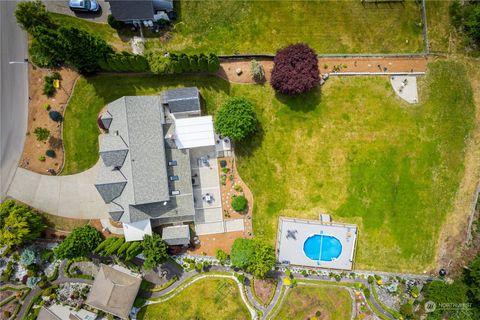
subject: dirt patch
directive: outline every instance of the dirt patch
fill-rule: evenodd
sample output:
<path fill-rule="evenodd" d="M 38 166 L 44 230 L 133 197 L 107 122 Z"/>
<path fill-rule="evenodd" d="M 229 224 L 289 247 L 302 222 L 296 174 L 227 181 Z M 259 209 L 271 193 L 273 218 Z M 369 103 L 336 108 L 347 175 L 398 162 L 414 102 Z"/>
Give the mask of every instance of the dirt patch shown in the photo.
<path fill-rule="evenodd" d="M 331 73 L 335 71 L 340 72 L 368 72 L 372 73 L 391 72 L 401 72 L 405 73 L 414 72 L 426 72 L 428 59 L 421 57 L 370 57 L 366 58 L 362 57 L 346 57 L 344 58 L 339 57 L 335 58 L 319 58 L 318 63 L 320 73 Z M 252 84 L 257 83 L 252 79 L 251 70 L 251 59 L 241 59 L 237 60 L 222 60 L 220 69 L 217 75 L 222 78 L 230 82 L 235 83 Z M 259 59 L 257 60 L 264 68 L 265 72 L 266 82 L 270 82 L 271 72 L 273 68 L 273 59 Z M 242 70 L 241 74 L 237 74 L 237 69 Z"/>
<path fill-rule="evenodd" d="M 272 279 L 268 279 L 264 280 L 260 279 L 254 279 L 253 284 L 253 286 L 255 294 L 263 305 L 267 305 L 270 301 L 270 299 L 274 293 L 274 292 L 276 288 L 276 282 Z"/>
<path fill-rule="evenodd" d="M 215 256 L 218 249 L 220 249 L 228 253 L 230 253 L 233 243 L 235 239 L 244 237 L 244 232 L 239 231 L 237 232 L 231 232 L 218 234 L 204 235 L 198 236 L 201 244 L 193 248 L 190 248 L 187 250 L 189 254 L 198 255 L 202 255 Z"/>
<path fill-rule="evenodd" d="M 474 239 L 472 245 L 468 246 L 464 246 L 467 236 L 467 230 L 473 207 L 473 203 L 477 186 L 480 180 L 480 79 L 480 69 L 478 66 L 478 62 L 472 59 L 464 59 L 472 87 L 476 106 L 475 123 L 475 127 L 467 146 L 465 154 L 464 169 L 464 174 L 457 192 L 453 208 L 447 217 L 439 238 L 436 265 L 437 271 L 441 268 L 446 268 L 449 275 L 453 277 L 461 272 L 463 268 L 480 250 L 480 239 Z"/>
<path fill-rule="evenodd" d="M 18 303 L 16 300 L 13 300 L 13 301 L 1 307 L 0 318 L 0 320 L 6 320 L 10 318 L 8 317 L 7 316 L 7 315 L 11 315 L 13 314 L 16 307 L 17 307 Z"/>
<path fill-rule="evenodd" d="M 29 64 L 29 92 L 28 121 L 25 145 L 19 166 L 26 169 L 42 174 L 49 174 L 47 169 L 53 169 L 55 173 L 58 173 L 62 166 L 64 156 L 63 153 L 62 131 L 61 122 L 56 122 L 49 118 L 49 112 L 44 107 L 47 103 L 50 107 L 50 111 L 59 111 L 63 116 L 66 105 L 78 75 L 73 69 L 63 68 L 54 71 L 59 72 L 62 78 L 60 82 L 60 88 L 56 90 L 55 94 L 51 97 L 43 96 L 44 77 L 52 73 L 53 70 L 37 68 Z M 44 142 L 37 141 L 34 131 L 37 127 L 49 129 L 50 135 L 48 140 Z M 45 155 L 48 149 L 53 149 L 55 152 L 55 157 L 51 158 Z M 41 157 L 45 157 L 44 161 L 39 160 Z"/>

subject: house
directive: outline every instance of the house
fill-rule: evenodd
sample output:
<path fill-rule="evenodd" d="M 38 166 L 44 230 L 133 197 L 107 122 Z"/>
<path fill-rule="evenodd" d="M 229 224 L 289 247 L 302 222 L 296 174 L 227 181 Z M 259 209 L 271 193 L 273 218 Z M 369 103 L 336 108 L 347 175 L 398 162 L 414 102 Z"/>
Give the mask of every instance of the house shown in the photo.
<path fill-rule="evenodd" d="M 122 319 L 128 319 L 135 299 L 139 290 L 142 280 L 141 276 L 131 273 L 129 270 L 119 266 L 114 266 L 112 267 L 102 264 L 97 275 L 87 298 L 86 304 L 92 307 L 103 311 L 109 313 Z"/>
<path fill-rule="evenodd" d="M 110 9 L 111 13 L 116 20 L 129 24 L 139 24 L 144 21 L 155 21 L 161 19 L 169 20 L 168 15 L 174 12 L 173 4 L 173 0 L 140 0 L 136 1 L 122 0 L 107 0 L 110 5 Z"/>
<path fill-rule="evenodd" d="M 152 227 L 190 223 L 195 221 L 192 163 L 203 157 L 201 153 L 203 147 L 215 148 L 215 140 L 212 116 L 200 116 L 200 99 L 197 87 L 183 90 L 173 89 L 156 96 L 126 96 L 111 102 L 99 120 L 108 132 L 99 136 L 99 151 L 102 165 L 98 172 L 95 186 L 108 207 L 108 211 L 112 219 L 123 223 L 126 241 L 142 240 L 145 234 L 152 234 Z M 191 159 L 191 153 L 194 149 L 196 157 Z M 185 239 L 181 244 L 187 244 Z"/>
<path fill-rule="evenodd" d="M 42 306 L 37 317 L 37 320 L 66 320 L 64 319 L 73 320 L 94 320 L 97 318 L 97 314 L 86 310 L 82 309 L 77 310 L 69 306 L 57 304 L 54 304 L 48 307 Z"/>

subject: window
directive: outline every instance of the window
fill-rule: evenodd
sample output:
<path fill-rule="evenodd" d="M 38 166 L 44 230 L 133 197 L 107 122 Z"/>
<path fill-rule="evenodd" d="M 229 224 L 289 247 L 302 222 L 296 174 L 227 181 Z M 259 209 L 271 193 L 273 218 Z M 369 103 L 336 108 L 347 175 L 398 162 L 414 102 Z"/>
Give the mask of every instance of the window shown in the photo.
<path fill-rule="evenodd" d="M 178 190 L 172 190 L 171 193 L 171 195 L 180 195 L 180 191 Z"/>
<path fill-rule="evenodd" d="M 179 179 L 179 177 L 175 175 L 174 176 L 170 176 L 169 179 L 171 181 L 178 181 Z"/>
<path fill-rule="evenodd" d="M 172 161 L 168 161 L 168 166 L 176 166 L 177 165 L 177 161 L 175 160 L 170 160 Z"/>

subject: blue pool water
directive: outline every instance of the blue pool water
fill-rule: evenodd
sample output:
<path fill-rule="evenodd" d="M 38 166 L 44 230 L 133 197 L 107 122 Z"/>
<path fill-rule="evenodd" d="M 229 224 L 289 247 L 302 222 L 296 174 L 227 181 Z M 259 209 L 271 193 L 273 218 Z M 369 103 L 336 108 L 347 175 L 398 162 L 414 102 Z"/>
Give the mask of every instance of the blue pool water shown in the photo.
<path fill-rule="evenodd" d="M 342 251 L 342 246 L 339 240 L 333 236 L 329 236 L 325 235 L 315 234 L 306 239 L 304 243 L 303 249 L 307 257 L 313 260 L 330 261 L 339 257 Z"/>

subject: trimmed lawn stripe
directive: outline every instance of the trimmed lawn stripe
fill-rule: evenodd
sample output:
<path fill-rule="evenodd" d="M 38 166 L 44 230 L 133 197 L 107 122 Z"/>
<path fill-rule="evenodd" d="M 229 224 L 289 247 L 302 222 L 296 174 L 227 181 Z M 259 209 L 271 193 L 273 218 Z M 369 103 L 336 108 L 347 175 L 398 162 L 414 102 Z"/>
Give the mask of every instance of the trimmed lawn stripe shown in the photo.
<path fill-rule="evenodd" d="M 141 309 L 137 318 L 145 320 L 152 319 L 250 319 L 250 314 L 247 308 L 243 302 L 236 282 L 230 279 L 224 279 L 206 278 L 197 281 L 186 288 L 170 300 L 160 303 L 149 305 Z"/>
<path fill-rule="evenodd" d="M 299 286 L 289 290 L 285 298 L 279 311 L 273 319 L 309 319 L 316 316 L 316 312 L 320 312 L 321 316 L 316 318 L 322 319 L 341 320 L 350 319 L 351 315 L 352 302 L 349 292 L 343 288 L 312 286 Z"/>

